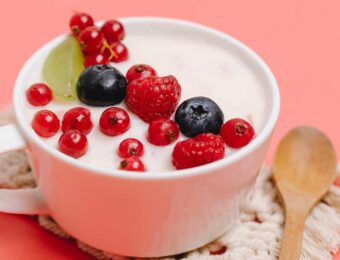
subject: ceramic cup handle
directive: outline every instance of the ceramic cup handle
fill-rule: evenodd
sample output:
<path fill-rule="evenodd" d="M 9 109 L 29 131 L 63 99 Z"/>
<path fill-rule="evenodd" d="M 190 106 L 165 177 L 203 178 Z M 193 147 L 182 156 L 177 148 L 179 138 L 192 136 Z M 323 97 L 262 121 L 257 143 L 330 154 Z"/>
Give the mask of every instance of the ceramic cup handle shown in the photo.
<path fill-rule="evenodd" d="M 0 189 L 0 212 L 19 214 L 28 214 L 32 215 L 39 214 L 49 214 L 48 208 L 41 198 L 38 186 L 37 188 L 19 189 Z M 15 125 L 8 125 L 0 127 L 0 154 L 6 152 L 12 151 L 24 148 L 26 144 L 20 133 Z"/>

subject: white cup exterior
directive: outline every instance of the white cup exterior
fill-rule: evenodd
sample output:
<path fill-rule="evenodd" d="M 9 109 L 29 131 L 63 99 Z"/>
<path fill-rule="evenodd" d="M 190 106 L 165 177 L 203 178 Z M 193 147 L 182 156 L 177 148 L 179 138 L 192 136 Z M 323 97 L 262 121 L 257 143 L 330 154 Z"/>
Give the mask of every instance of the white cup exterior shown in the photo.
<path fill-rule="evenodd" d="M 271 101 L 270 114 L 264 128 L 248 146 L 227 158 L 211 164 L 191 169 L 156 174 L 152 173 L 142 174 L 110 170 L 100 170 L 68 157 L 48 146 L 32 131 L 23 115 L 19 96 L 22 94 L 25 82 L 25 76 L 34 56 L 26 64 L 18 76 L 13 99 L 17 125 L 27 145 L 27 152 L 36 176 L 39 190 L 49 213 L 63 229 L 81 241 L 95 247 L 115 254 L 140 257 L 154 257 L 172 255 L 195 249 L 221 236 L 238 218 L 241 206 L 254 183 L 266 153 L 279 112 L 279 93 L 275 79 L 265 63 L 253 52 L 236 40 L 218 31 L 193 23 L 170 19 L 137 17 L 139 18 L 122 18 L 124 24 L 145 22 L 168 23 L 195 28 L 236 46 L 244 54 L 253 59 L 270 86 L 268 93 Z"/>

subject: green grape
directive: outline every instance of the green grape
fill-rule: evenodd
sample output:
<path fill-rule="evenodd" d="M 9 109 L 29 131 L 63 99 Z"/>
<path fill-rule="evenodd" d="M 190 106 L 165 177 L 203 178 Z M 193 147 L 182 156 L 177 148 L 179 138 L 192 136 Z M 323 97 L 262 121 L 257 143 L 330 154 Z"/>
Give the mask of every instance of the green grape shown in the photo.
<path fill-rule="evenodd" d="M 49 86 L 52 90 L 55 98 L 66 101 L 71 101 L 76 99 L 76 86 L 78 78 L 80 74 L 84 69 L 84 57 L 79 44 L 73 36 L 69 36 L 66 40 L 54 48 L 48 56 L 44 64 L 43 69 L 43 77 L 45 81 Z"/>

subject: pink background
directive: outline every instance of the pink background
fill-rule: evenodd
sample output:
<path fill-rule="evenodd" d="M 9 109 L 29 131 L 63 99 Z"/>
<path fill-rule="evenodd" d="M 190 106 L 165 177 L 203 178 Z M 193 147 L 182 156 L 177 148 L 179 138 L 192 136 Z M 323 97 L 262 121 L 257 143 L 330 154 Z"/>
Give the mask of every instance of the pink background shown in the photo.
<path fill-rule="evenodd" d="M 148 0 L 135 1 L 131 0 L 112 1 L 68 0 L 49 1 L 45 0 L 33 0 L 27 1 L 11 0 L 1 4 L 0 13 L 1 34 L 0 53 L 0 109 L 10 102 L 12 88 L 17 74 L 25 61 L 35 50 L 54 37 L 68 30 L 68 20 L 74 10 L 90 12 L 96 20 L 127 16 L 159 16 L 180 18 L 202 23 L 221 30 L 244 42 L 262 56 L 272 69 L 279 83 L 282 97 L 282 108 L 279 123 L 267 159 L 270 162 L 275 147 L 278 141 L 287 130 L 299 124 L 308 124 L 318 127 L 329 135 L 339 154 L 340 150 L 340 127 L 338 114 L 340 110 L 340 29 L 340 2 L 336 0 L 289 0 L 283 1 L 261 0 L 254 1 L 246 0 L 211 0 L 207 1 L 191 0 L 174 0 L 170 1 Z M 43 259 L 47 256 L 51 259 L 85 259 L 89 258 L 68 243 L 55 237 L 40 229 L 34 221 L 26 217 L 14 216 L 0 214 L 0 259 Z"/>

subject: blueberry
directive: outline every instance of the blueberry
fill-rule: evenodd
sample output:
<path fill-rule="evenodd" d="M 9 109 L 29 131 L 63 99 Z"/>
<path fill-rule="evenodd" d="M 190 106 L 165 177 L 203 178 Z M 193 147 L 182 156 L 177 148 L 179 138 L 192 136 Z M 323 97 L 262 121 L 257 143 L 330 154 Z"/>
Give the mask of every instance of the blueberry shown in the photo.
<path fill-rule="evenodd" d="M 115 68 L 111 66 L 107 65 L 95 65 L 87 68 L 81 73 L 78 80 L 76 89 L 79 100 L 84 103 L 91 106 L 108 106 L 115 105 L 119 103 L 125 98 L 126 92 L 126 87 L 127 83 L 125 78 L 122 73 Z"/>
<path fill-rule="evenodd" d="M 218 134 L 223 123 L 224 119 L 223 113 L 218 105 L 212 100 L 206 97 L 195 97 L 187 100 L 180 104 L 180 105 L 177 109 L 175 116 L 175 121 L 179 126 L 181 131 L 185 136 L 189 137 L 193 137 L 199 134 L 204 133 L 211 133 Z"/>

